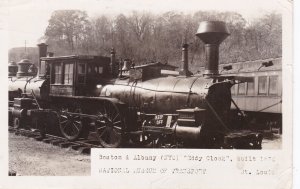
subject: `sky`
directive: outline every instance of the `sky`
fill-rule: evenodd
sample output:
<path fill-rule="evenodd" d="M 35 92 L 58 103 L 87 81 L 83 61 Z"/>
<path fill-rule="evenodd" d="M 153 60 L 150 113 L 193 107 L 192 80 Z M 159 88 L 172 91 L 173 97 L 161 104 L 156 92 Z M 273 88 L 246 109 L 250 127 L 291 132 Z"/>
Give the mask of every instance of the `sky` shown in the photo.
<path fill-rule="evenodd" d="M 17 47 L 24 47 L 26 42 L 26 46 L 36 46 L 45 31 L 52 12 L 55 10 L 64 9 L 78 9 L 86 11 L 90 17 L 92 17 L 103 14 L 108 14 L 112 16 L 119 14 L 119 13 L 128 14 L 133 11 L 144 11 L 158 13 L 174 10 L 186 13 L 190 13 L 201 10 L 204 11 L 208 10 L 227 11 L 235 11 L 241 14 L 250 21 L 266 13 L 274 11 L 280 12 L 284 11 L 289 0 L 257 0 L 257 4 L 252 0 L 173 0 L 2 0 L 0 3 L 0 28 L 8 33 L 8 48 Z"/>

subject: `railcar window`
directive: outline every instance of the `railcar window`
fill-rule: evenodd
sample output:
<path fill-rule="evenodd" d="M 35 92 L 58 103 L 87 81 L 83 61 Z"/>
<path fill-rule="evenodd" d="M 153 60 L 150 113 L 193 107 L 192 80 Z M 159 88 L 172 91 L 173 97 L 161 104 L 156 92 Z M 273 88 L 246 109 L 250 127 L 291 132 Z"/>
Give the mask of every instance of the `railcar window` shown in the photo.
<path fill-rule="evenodd" d="M 259 77 L 258 78 L 258 94 L 261 95 L 266 95 L 267 93 L 267 76 L 261 76 Z"/>
<path fill-rule="evenodd" d="M 255 94 L 254 89 L 254 82 L 247 82 L 247 95 L 254 95 Z"/>
<path fill-rule="evenodd" d="M 241 83 L 239 84 L 238 85 L 238 94 L 241 95 L 245 95 L 246 89 L 246 83 Z"/>
<path fill-rule="evenodd" d="M 73 83 L 73 63 L 67 63 L 65 64 L 64 77 L 64 84 L 72 85 Z"/>
<path fill-rule="evenodd" d="M 272 95 L 277 95 L 278 93 L 278 76 L 270 76 L 269 81 L 269 94 Z"/>
<path fill-rule="evenodd" d="M 62 70 L 61 70 L 62 68 L 60 63 L 58 64 L 54 64 L 54 84 L 61 84 L 62 76 Z"/>
<path fill-rule="evenodd" d="M 235 86 L 237 85 L 233 85 L 231 88 L 231 94 L 234 95 L 235 95 Z"/>

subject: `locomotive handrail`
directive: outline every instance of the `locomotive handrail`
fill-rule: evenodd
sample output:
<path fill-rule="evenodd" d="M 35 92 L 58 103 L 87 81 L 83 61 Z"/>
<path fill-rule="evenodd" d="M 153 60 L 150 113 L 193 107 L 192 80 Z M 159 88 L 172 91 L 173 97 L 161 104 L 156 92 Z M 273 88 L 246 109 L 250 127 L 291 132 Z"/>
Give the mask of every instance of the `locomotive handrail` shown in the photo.
<path fill-rule="evenodd" d="M 132 98 L 131 98 L 133 103 L 136 105 L 137 104 L 135 100 L 135 93 L 137 82 L 137 80 L 135 80 L 130 87 L 130 96 L 132 96 Z"/>
<path fill-rule="evenodd" d="M 191 85 L 190 86 L 187 99 L 186 105 L 188 106 L 189 104 L 191 94 L 193 94 L 192 89 L 192 88 L 194 84 L 199 78 L 200 77 L 196 77 L 193 81 Z"/>
<path fill-rule="evenodd" d="M 24 93 L 26 93 L 27 84 L 35 77 L 33 77 L 29 79 L 27 77 L 26 82 L 26 83 L 24 87 Z"/>
<path fill-rule="evenodd" d="M 231 101 L 234 105 L 238 111 L 240 113 L 242 114 L 240 115 L 246 116 L 244 114 L 240 109 L 233 99 L 231 97 Z"/>
<path fill-rule="evenodd" d="M 31 90 L 31 93 L 37 106 L 38 106 L 38 109 L 41 110 L 41 108 L 37 100 L 33 90 Z"/>
<path fill-rule="evenodd" d="M 171 91 L 159 90 L 146 88 L 144 87 L 136 86 L 136 88 L 142 89 L 154 92 L 169 92 L 181 94 L 185 94 L 189 92 L 175 91 Z M 124 86 L 128 86 L 128 85 L 117 83 L 119 84 L 114 84 L 117 85 Z M 192 92 L 189 94 L 196 94 L 198 93 Z"/>
<path fill-rule="evenodd" d="M 101 118 L 105 116 L 101 115 L 93 115 L 89 114 L 77 113 L 65 111 L 64 113 L 68 113 L 69 115 L 76 116 L 85 117 L 94 118 L 95 119 L 100 117 Z"/>

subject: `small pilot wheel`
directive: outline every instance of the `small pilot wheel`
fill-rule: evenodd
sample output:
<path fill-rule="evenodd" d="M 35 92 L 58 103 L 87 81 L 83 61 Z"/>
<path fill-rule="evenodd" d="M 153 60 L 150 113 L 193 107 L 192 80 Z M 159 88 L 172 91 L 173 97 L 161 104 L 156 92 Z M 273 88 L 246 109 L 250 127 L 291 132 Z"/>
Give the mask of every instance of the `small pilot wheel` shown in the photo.
<path fill-rule="evenodd" d="M 59 124 L 60 130 L 63 136 L 68 139 L 68 140 L 73 141 L 79 138 L 82 133 L 83 129 L 83 123 L 80 116 L 72 114 L 73 113 L 80 113 L 82 112 L 80 108 L 81 107 L 77 107 L 72 109 L 68 108 L 61 108 L 60 112 L 59 113 Z"/>
<path fill-rule="evenodd" d="M 133 136 L 130 138 L 133 143 L 138 146 L 144 146 L 150 144 L 153 140 L 150 134 L 148 134 L 142 133 L 142 134 L 135 136 Z"/>
<path fill-rule="evenodd" d="M 133 143 L 138 146 L 144 146 L 149 144 L 154 141 L 153 140 L 153 139 L 150 134 L 144 132 L 139 135 L 133 136 L 130 138 Z M 149 121 L 146 121 L 146 120 L 142 123 L 142 127 L 145 126 L 149 125 Z"/>
<path fill-rule="evenodd" d="M 14 118 L 13 119 L 13 127 L 16 129 L 20 128 L 22 126 L 20 118 L 16 117 Z"/>
<path fill-rule="evenodd" d="M 100 143 L 103 147 L 110 148 L 115 148 L 120 146 L 122 142 L 124 124 L 124 120 L 123 117 L 120 112 L 118 107 L 114 104 L 108 101 L 105 101 L 98 110 L 97 113 L 97 118 L 95 122 L 97 136 Z"/>

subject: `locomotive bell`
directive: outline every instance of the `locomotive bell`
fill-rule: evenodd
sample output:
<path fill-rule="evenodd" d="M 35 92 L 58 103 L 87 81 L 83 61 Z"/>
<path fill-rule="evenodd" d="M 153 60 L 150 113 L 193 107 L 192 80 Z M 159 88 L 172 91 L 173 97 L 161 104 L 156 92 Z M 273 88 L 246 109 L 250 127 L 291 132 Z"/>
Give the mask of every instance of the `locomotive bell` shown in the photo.
<path fill-rule="evenodd" d="M 227 38 L 230 34 L 224 22 L 216 21 L 205 21 L 200 23 L 196 36 L 200 38 L 205 44 L 205 71 L 203 75 L 210 76 L 218 75 L 219 50 L 219 46 L 221 42 Z"/>
<path fill-rule="evenodd" d="M 131 61 L 129 59 L 125 59 L 124 62 L 124 64 L 122 68 L 122 71 L 126 71 L 130 70 L 131 66 Z"/>

